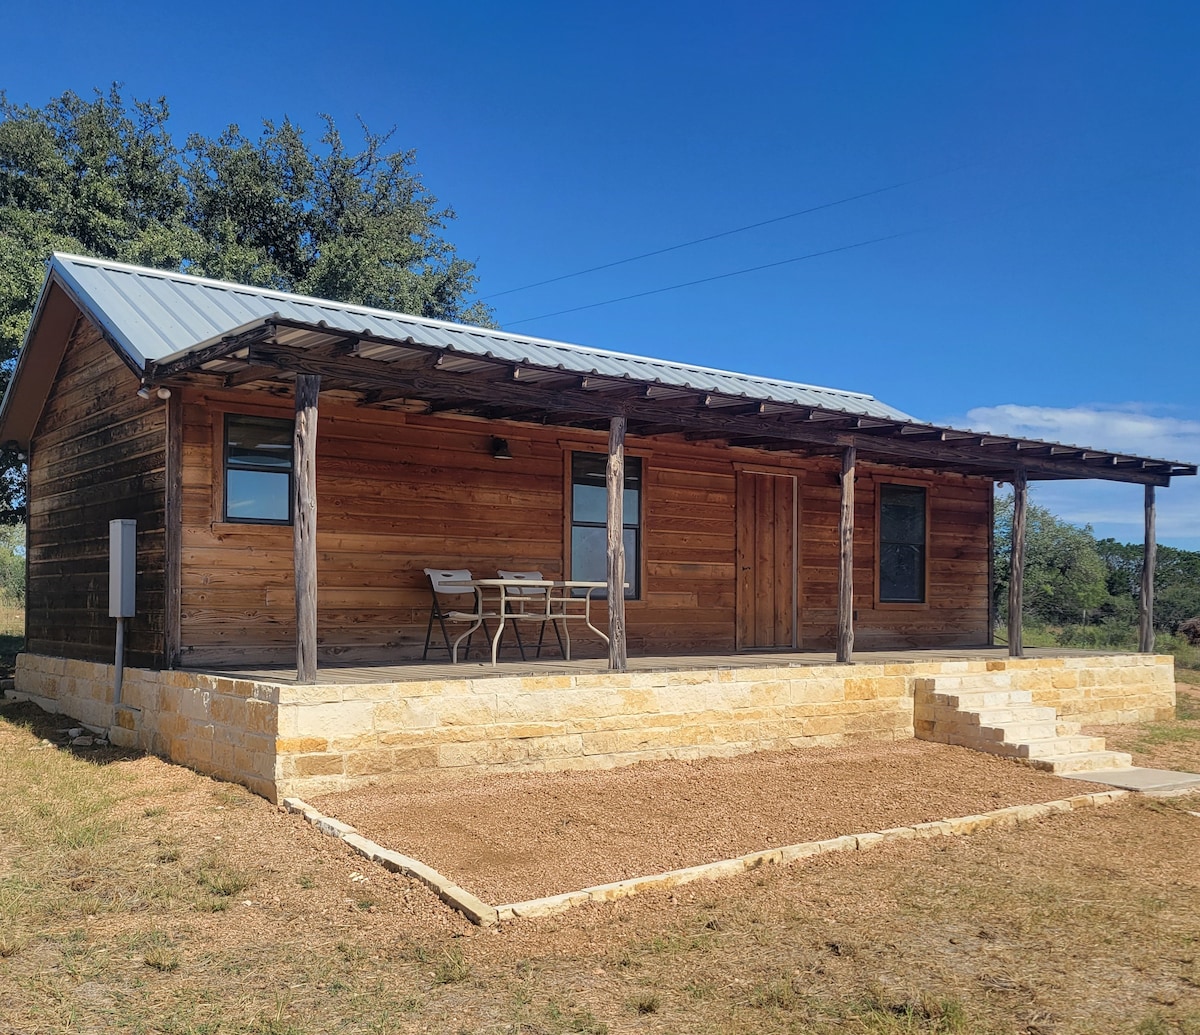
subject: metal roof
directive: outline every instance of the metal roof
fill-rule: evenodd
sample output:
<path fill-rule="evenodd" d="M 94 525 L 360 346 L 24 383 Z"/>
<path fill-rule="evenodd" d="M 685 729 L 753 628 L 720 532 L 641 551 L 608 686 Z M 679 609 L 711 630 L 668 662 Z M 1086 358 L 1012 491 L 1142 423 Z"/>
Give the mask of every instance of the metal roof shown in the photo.
<path fill-rule="evenodd" d="M 826 456 L 853 444 L 866 461 L 1007 479 L 1020 469 L 1030 478 L 1089 478 L 1168 485 L 1172 476 L 1197 475 L 1197 465 L 926 424 L 867 395 L 591 348 L 89 258 L 55 254 L 0 411 L 0 439 L 28 445 L 79 311 L 96 323 L 144 385 L 184 383 L 195 374 L 225 379 L 227 386 L 291 380 L 298 372 L 321 373 L 328 385 L 358 395 L 367 404 L 400 398 L 426 401 L 433 410 L 473 413 L 492 419 L 552 419 L 579 427 L 603 427 L 618 409 L 628 416 L 631 434 L 685 433 L 692 439 Z"/>
<path fill-rule="evenodd" d="M 416 343 L 456 353 L 550 369 L 717 393 L 726 396 L 799 405 L 865 416 L 907 421 L 913 418 L 867 394 L 815 386 L 524 336 L 209 279 L 56 252 L 50 267 L 137 367 L 185 354 L 263 320 L 277 318 L 395 343 Z"/>

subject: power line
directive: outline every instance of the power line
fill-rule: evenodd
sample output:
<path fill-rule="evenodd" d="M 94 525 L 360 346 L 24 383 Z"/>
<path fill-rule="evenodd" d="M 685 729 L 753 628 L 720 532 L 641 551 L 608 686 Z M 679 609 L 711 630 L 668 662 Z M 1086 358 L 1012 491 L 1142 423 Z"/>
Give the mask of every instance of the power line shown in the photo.
<path fill-rule="evenodd" d="M 894 190 L 959 170 L 953 169 L 899 182 L 754 223 L 716 233 L 685 242 L 653 250 L 566 274 L 482 296 L 482 301 L 555 283 L 708 242 L 839 206 Z"/>
<path fill-rule="evenodd" d="M 598 302 L 506 322 L 506 327 L 582 311 L 747 274 L 868 246 L 929 231 L 967 223 L 985 216 L 1014 211 L 1043 204 L 1048 201 L 1106 189 L 1133 181 L 1195 169 L 1198 163 L 1187 163 L 1183 165 L 1131 173 L 1084 188 L 1057 192 L 1044 197 L 1006 206 L 985 210 L 969 215 L 891 234 L 876 237 L 841 246 L 690 281 L 647 290 Z M 874 194 L 892 188 L 879 188 Z"/>
<path fill-rule="evenodd" d="M 506 322 L 506 327 L 609 305 L 625 301 L 721 280 L 859 248 L 920 233 L 919 228 L 878 237 L 756 266 L 711 276 L 677 284 L 656 288 L 598 302 Z"/>

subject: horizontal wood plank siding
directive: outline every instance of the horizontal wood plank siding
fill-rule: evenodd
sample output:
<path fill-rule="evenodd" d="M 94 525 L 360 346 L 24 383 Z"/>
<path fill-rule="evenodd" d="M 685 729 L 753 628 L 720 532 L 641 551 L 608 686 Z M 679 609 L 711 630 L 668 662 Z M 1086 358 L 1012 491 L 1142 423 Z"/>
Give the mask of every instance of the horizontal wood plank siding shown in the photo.
<path fill-rule="evenodd" d="M 128 621 L 127 662 L 132 666 L 161 667 L 164 657 L 164 561 L 165 410 L 160 401 L 137 398 L 138 381 L 94 327 L 81 317 L 76 325 L 31 443 L 29 464 L 28 569 L 28 651 L 42 654 L 111 663 L 115 645 L 115 620 L 108 617 L 109 520 L 128 517 L 137 520 L 137 615 Z"/>
<path fill-rule="evenodd" d="M 477 577 L 494 576 L 498 568 L 539 569 L 550 578 L 568 575 L 565 457 L 573 448 L 605 453 L 605 436 L 573 430 L 375 411 L 322 395 L 317 444 L 319 636 L 321 662 L 419 658 L 424 640 L 429 599 L 424 566 L 469 567 Z M 286 663 L 295 649 L 291 528 L 221 522 L 220 447 L 225 411 L 291 416 L 291 399 L 248 392 L 187 390 L 183 394 L 182 664 Z M 736 519 L 737 463 L 780 464 L 779 455 L 672 440 L 629 438 L 628 454 L 643 457 L 643 599 L 626 603 L 629 653 L 726 652 L 734 650 L 737 552 Z M 864 648 L 977 644 L 987 640 L 987 480 L 935 474 L 924 476 L 931 491 L 929 606 L 917 610 L 875 608 L 875 480 L 889 480 L 885 470 L 862 464 L 856 503 L 855 578 L 856 642 Z M 830 650 L 836 625 L 838 488 L 835 460 L 784 460 L 799 482 L 800 646 Z M 490 453 L 494 433 L 507 439 L 515 458 L 498 462 Z M 604 652 L 573 627 L 572 638 L 581 652 Z"/>

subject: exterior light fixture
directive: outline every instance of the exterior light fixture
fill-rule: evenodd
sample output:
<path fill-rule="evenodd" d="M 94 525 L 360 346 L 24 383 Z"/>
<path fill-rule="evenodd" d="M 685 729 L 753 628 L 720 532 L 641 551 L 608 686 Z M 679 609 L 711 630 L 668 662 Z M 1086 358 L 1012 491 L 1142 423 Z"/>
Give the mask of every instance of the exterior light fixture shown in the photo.
<path fill-rule="evenodd" d="M 151 393 L 148 387 L 143 385 L 136 393 L 139 398 L 146 400 L 151 397 Z"/>
<path fill-rule="evenodd" d="M 493 458 L 499 460 L 510 460 L 514 458 L 506 439 L 497 437 L 493 437 L 491 445 L 491 450 Z"/>
<path fill-rule="evenodd" d="M 165 387 L 159 387 L 156 392 L 157 398 L 164 401 L 170 398 L 171 394 L 171 390 Z"/>

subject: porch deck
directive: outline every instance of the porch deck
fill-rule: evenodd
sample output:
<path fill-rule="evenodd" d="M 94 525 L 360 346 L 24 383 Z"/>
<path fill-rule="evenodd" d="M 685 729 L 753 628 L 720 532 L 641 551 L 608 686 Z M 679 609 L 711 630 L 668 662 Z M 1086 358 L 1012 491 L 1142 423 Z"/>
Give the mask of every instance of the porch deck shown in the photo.
<path fill-rule="evenodd" d="M 461 680 L 607 673 L 607 657 L 572 658 L 550 657 L 535 660 L 503 659 L 494 667 L 486 660 L 475 660 L 476 648 L 472 660 L 452 665 L 447 661 L 403 662 L 379 664 L 323 662 L 316 675 L 317 684 L 336 685 L 371 683 Z M 632 656 L 627 660 L 629 673 L 683 672 L 696 670 L 824 667 L 837 664 L 834 651 L 748 651 L 732 653 Z M 940 649 L 856 650 L 854 665 L 867 666 L 937 662 L 1008 661 L 1007 645 L 983 645 Z M 184 671 L 263 682 L 296 684 L 295 668 L 185 666 Z M 1063 648 L 1025 648 L 1025 659 L 1046 659 L 1113 656 L 1129 653 L 1125 652 Z M 853 667 L 840 666 L 849 674 Z"/>

